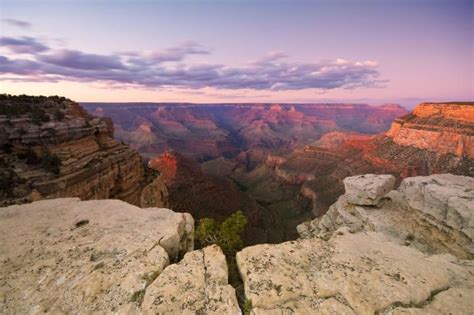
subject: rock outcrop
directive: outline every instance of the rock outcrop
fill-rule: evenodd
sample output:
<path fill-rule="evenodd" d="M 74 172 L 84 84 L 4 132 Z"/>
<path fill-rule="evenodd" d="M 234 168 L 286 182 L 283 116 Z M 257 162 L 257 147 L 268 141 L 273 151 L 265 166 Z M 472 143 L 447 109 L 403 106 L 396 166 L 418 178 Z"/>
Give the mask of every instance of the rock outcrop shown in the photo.
<path fill-rule="evenodd" d="M 190 252 L 185 255 L 182 261 L 177 264 L 172 265 L 165 269 L 151 285 L 147 288 L 141 309 L 144 314 L 213 314 L 219 315 L 222 314 L 236 315 L 241 313 L 237 301 L 234 288 L 228 284 L 228 275 L 226 259 L 221 249 L 216 244 L 203 249 Z"/>
<path fill-rule="evenodd" d="M 395 177 L 391 175 L 381 175 L 368 174 L 351 177 L 346 177 L 343 181 L 345 188 L 345 196 L 349 203 L 360 205 L 370 205 L 377 206 L 382 198 L 390 191 L 394 188 L 395 182 Z"/>
<path fill-rule="evenodd" d="M 128 146 L 115 140 L 112 120 L 105 118 L 98 118 L 91 116 L 76 103 L 64 98 L 51 97 L 3 96 L 0 100 L 0 173 L 2 179 L 0 187 L 0 205 L 28 202 L 44 198 L 78 197 L 84 200 L 115 198 L 140 206 L 167 206 L 165 187 L 153 176 L 147 173 L 139 153 Z"/>
<path fill-rule="evenodd" d="M 63 199 L 45 200 L 22 205 L 15 205 L 0 209 L 0 300 L 0 313 L 5 314 L 25 314 L 48 313 L 56 314 L 79 313 L 115 313 L 124 314 L 130 311 L 138 311 L 140 302 L 146 289 L 169 264 L 193 249 L 194 223 L 192 216 L 185 213 L 176 213 L 168 209 L 152 208 L 142 209 L 118 200 L 106 200 L 80 201 L 74 197 Z"/>
<path fill-rule="evenodd" d="M 361 204 L 343 194 L 324 216 L 299 226 L 300 239 L 276 245 L 259 245 L 245 248 L 237 254 L 237 264 L 243 280 L 246 298 L 252 301 L 252 314 L 470 314 L 474 305 L 472 298 L 474 291 L 474 254 L 469 230 L 474 226 L 471 217 L 474 213 L 471 204 L 474 204 L 474 179 L 466 177 L 449 175 L 436 175 L 424 178 L 408 178 L 403 181 L 399 190 L 386 193 L 377 206 Z M 358 194 L 361 200 L 371 199 L 374 188 L 369 186 L 357 177 L 345 180 L 358 186 Z M 386 190 L 386 180 L 373 179 L 380 187 L 377 191 Z"/>

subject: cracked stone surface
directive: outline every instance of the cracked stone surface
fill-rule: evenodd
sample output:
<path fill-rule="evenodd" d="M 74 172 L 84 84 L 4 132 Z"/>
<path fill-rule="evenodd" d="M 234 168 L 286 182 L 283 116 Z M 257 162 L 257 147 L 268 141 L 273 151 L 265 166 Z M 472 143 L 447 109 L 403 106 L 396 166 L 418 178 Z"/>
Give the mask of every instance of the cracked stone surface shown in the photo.
<path fill-rule="evenodd" d="M 193 249 L 194 224 L 191 215 L 183 213 L 176 213 L 168 209 L 152 208 L 142 209 L 118 200 L 101 200 L 81 201 L 75 197 L 40 201 L 29 204 L 12 206 L 0 209 L 0 314 L 30 314 L 43 313 L 62 314 L 125 313 L 130 309 L 136 308 L 132 297 L 135 292 L 141 290 L 177 256 Z"/>
<path fill-rule="evenodd" d="M 393 175 L 382 175 L 367 174 L 349 177 L 346 177 L 343 181 L 345 189 L 345 194 L 348 201 L 353 204 L 358 205 L 377 205 L 386 194 L 393 189 L 396 180 Z"/>
<path fill-rule="evenodd" d="M 332 205 L 324 216 L 302 224 L 296 228 L 303 239 L 315 237 L 328 238 L 337 230 L 342 227 L 348 228 L 353 233 L 361 231 L 376 231 L 384 234 L 395 242 L 412 247 L 429 254 L 444 253 L 449 253 L 463 259 L 474 259 L 474 248 L 471 231 L 474 230 L 474 178 L 445 174 L 422 177 L 413 177 L 404 179 L 398 190 L 389 192 L 377 207 L 364 206 L 351 204 L 346 195 L 341 196 L 336 203 Z"/>
<path fill-rule="evenodd" d="M 374 232 L 351 233 L 340 231 L 327 241 L 317 238 L 293 241 L 275 245 L 259 245 L 246 248 L 237 254 L 237 262 L 244 284 L 246 298 L 252 300 L 254 314 L 278 314 L 283 313 L 306 314 L 325 314 L 329 302 L 333 308 L 342 310 L 334 313 L 357 314 L 372 314 L 390 309 L 395 305 L 418 306 L 431 299 L 433 294 L 455 286 L 463 293 L 464 298 L 460 298 L 464 305 L 472 292 L 471 286 L 474 281 L 474 267 L 463 265 L 452 256 L 451 260 L 435 259 L 416 250 L 390 241 L 383 234 Z M 448 270 L 457 268 L 462 270 L 453 276 Z"/>
<path fill-rule="evenodd" d="M 276 245 L 259 245 L 246 248 L 237 254 L 237 264 L 243 280 L 246 298 L 252 299 L 255 314 L 472 314 L 474 295 L 474 268 L 472 240 L 469 233 L 474 212 L 473 178 L 445 174 L 425 177 L 408 178 L 403 181 L 399 190 L 386 192 L 387 182 L 374 180 L 369 186 L 375 191 L 384 191 L 372 199 L 382 198 L 377 206 L 356 204 L 347 194 L 340 197 L 324 216 L 297 226 L 301 239 Z M 367 178 L 377 179 L 369 174 L 360 184 L 356 182 L 360 177 L 353 177 L 345 181 L 356 187 L 368 187 Z"/>
<path fill-rule="evenodd" d="M 170 266 L 165 269 L 151 285 L 147 288 L 141 310 L 145 314 L 241 314 L 237 301 L 234 288 L 228 284 L 228 277 L 227 264 L 222 250 L 217 245 L 213 245 L 200 250 L 198 250 L 187 253 L 179 263 Z"/>

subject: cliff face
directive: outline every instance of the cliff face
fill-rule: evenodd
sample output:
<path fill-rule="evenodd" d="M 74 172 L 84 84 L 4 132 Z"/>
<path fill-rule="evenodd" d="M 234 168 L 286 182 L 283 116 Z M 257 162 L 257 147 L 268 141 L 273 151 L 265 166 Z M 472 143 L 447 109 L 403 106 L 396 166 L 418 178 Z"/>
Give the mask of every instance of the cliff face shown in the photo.
<path fill-rule="evenodd" d="M 466 156 L 470 158 L 474 158 L 474 104 L 443 104 L 423 103 L 416 107 L 412 114 L 403 117 L 396 120 L 386 135 L 392 139 L 395 144 L 403 146 L 410 146 L 431 151 L 442 154 L 452 154 L 459 157 Z"/>
<path fill-rule="evenodd" d="M 321 215 L 343 192 L 342 180 L 348 176 L 369 173 L 390 173 L 396 176 L 397 180 L 412 176 L 442 173 L 450 173 L 474 177 L 474 114 L 474 105 L 469 103 L 442 104 L 424 103 L 416 107 L 412 113 L 395 120 L 388 132 L 375 136 L 371 136 L 354 133 L 335 132 L 329 133 L 309 145 L 293 150 L 290 154 L 282 155 L 279 163 L 272 165 L 273 173 L 281 180 L 291 185 L 297 185 L 302 187 L 298 195 L 308 200 L 311 208 L 316 216 Z"/>
<path fill-rule="evenodd" d="M 96 199 L 117 198 L 139 206 L 143 200 L 155 199 L 154 206 L 166 206 L 166 197 L 155 197 L 157 191 L 161 191 L 163 187 L 159 180 L 147 175 L 140 156 L 135 150 L 114 140 L 114 131 L 112 121 L 107 118 L 98 118 L 91 116 L 76 103 L 63 98 L 25 97 L 5 97 L 0 100 L 1 165 L 2 183 L 0 198 L 2 204 L 26 202 L 43 198 L 78 197 L 82 199 Z M 150 201 L 143 201 L 146 205 L 151 206 Z"/>

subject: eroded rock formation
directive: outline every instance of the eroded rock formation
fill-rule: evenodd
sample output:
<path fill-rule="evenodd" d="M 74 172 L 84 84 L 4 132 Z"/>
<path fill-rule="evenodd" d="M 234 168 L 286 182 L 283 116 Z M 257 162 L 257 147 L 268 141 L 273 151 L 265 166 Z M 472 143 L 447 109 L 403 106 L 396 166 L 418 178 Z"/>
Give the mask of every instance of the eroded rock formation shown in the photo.
<path fill-rule="evenodd" d="M 84 199 L 98 199 L 117 198 L 139 206 L 167 206 L 167 193 L 160 179 L 147 173 L 139 153 L 128 146 L 115 140 L 112 121 L 107 118 L 98 118 L 91 116 L 76 103 L 64 98 L 54 97 L 13 97 L 3 97 L 0 101 L 0 171 L 2 179 L 0 187 L 0 205 L 33 201 L 44 198 L 77 197 Z"/>
<path fill-rule="evenodd" d="M 379 133 L 387 130 L 394 119 L 408 113 L 403 107 L 396 105 L 371 106 L 364 104 L 229 104 L 141 103 L 116 104 L 84 103 L 85 108 L 95 115 L 112 117 L 117 130 L 117 136 L 137 149 L 146 158 L 151 159 L 167 150 L 172 149 L 196 160 L 202 161 L 222 157 L 230 158 L 249 150 L 269 150 L 288 149 L 317 140 L 322 135 L 331 131 L 344 130 L 366 133 Z"/>
<path fill-rule="evenodd" d="M 190 252 L 186 254 L 181 262 L 170 266 L 164 270 L 152 284 L 147 288 L 141 310 L 145 314 L 181 314 L 185 313 L 194 314 L 240 314 L 240 309 L 237 302 L 234 288 L 228 284 L 228 275 L 226 259 L 221 249 L 216 244 L 203 249 Z"/>
<path fill-rule="evenodd" d="M 343 179 L 349 176 L 371 173 L 391 173 L 396 177 L 398 183 L 405 177 L 443 173 L 449 173 L 474 177 L 474 156 L 473 152 L 474 134 L 474 105 L 470 103 L 421 103 L 412 113 L 395 120 L 387 133 L 372 137 L 351 133 L 336 132 L 325 135 L 311 144 L 294 150 L 290 153 L 282 156 L 282 162 L 273 166 L 274 174 L 283 181 L 293 185 L 301 185 L 300 195 L 310 200 L 311 207 L 315 215 L 321 215 L 343 192 Z"/>
<path fill-rule="evenodd" d="M 351 188 L 357 187 L 359 198 L 355 200 L 345 195 L 341 196 L 325 215 L 298 227 L 302 238 L 277 245 L 259 245 L 245 248 L 237 254 L 237 262 L 244 284 L 246 298 L 252 300 L 253 314 L 460 314 L 470 314 L 474 306 L 472 298 L 474 291 L 474 267 L 471 229 L 474 225 L 472 218 L 474 214 L 474 178 L 449 175 L 409 178 L 404 180 L 399 191 L 391 191 L 378 202 L 377 206 L 358 204 L 358 200 L 372 199 L 373 185 L 377 182 L 380 187 L 375 191 L 382 192 L 386 189 L 387 178 L 372 176 L 373 181 L 369 183 L 357 177 L 345 180 L 351 183 Z"/>

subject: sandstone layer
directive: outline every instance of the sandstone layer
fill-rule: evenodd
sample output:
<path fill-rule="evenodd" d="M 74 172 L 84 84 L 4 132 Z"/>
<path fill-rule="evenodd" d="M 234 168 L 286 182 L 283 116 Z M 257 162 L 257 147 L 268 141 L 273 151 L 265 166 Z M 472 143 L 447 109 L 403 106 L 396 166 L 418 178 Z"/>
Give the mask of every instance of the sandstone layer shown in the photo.
<path fill-rule="evenodd" d="M 76 103 L 64 98 L 54 97 L 16 97 L 12 96 L 0 99 L 0 172 L 2 179 L 0 186 L 0 205 L 28 202 L 44 198 L 78 197 L 84 200 L 115 198 L 140 206 L 167 206 L 167 193 L 163 184 L 145 170 L 141 157 L 137 151 L 122 143 L 117 142 L 114 138 L 113 122 L 107 118 L 98 118 L 91 116 Z"/>
<path fill-rule="evenodd" d="M 75 198 L 59 199 L 39 201 L 23 205 L 16 205 L 0 209 L 0 228 L 2 232 L 0 236 L 0 314 L 37 314 L 42 313 L 61 314 L 114 313 L 125 314 L 130 311 L 139 310 L 139 298 L 145 290 L 170 263 L 175 261 L 193 249 L 194 223 L 192 216 L 185 213 L 176 213 L 168 209 L 156 208 L 141 209 L 118 200 L 106 200 L 80 201 Z"/>
<path fill-rule="evenodd" d="M 303 238 L 276 245 L 259 245 L 245 248 L 237 254 L 237 264 L 243 280 L 246 298 L 252 301 L 252 314 L 471 314 L 473 306 L 474 280 L 474 254 L 468 230 L 474 226 L 471 217 L 474 213 L 474 179 L 466 177 L 449 175 L 436 175 L 426 178 L 422 177 L 405 179 L 400 190 L 388 192 L 376 207 L 351 203 L 345 195 L 341 196 L 325 215 L 297 228 Z M 368 199 L 374 186 L 359 180 L 359 189 L 363 195 L 364 187 Z M 441 199 L 434 198 L 433 190 L 441 194 Z M 432 217 L 440 210 L 445 216 Z M 456 223 L 451 222 L 450 217 L 455 217 L 454 212 L 457 219 Z M 377 181 L 383 186 L 382 176 Z M 350 180 L 355 184 L 357 177 Z"/>

